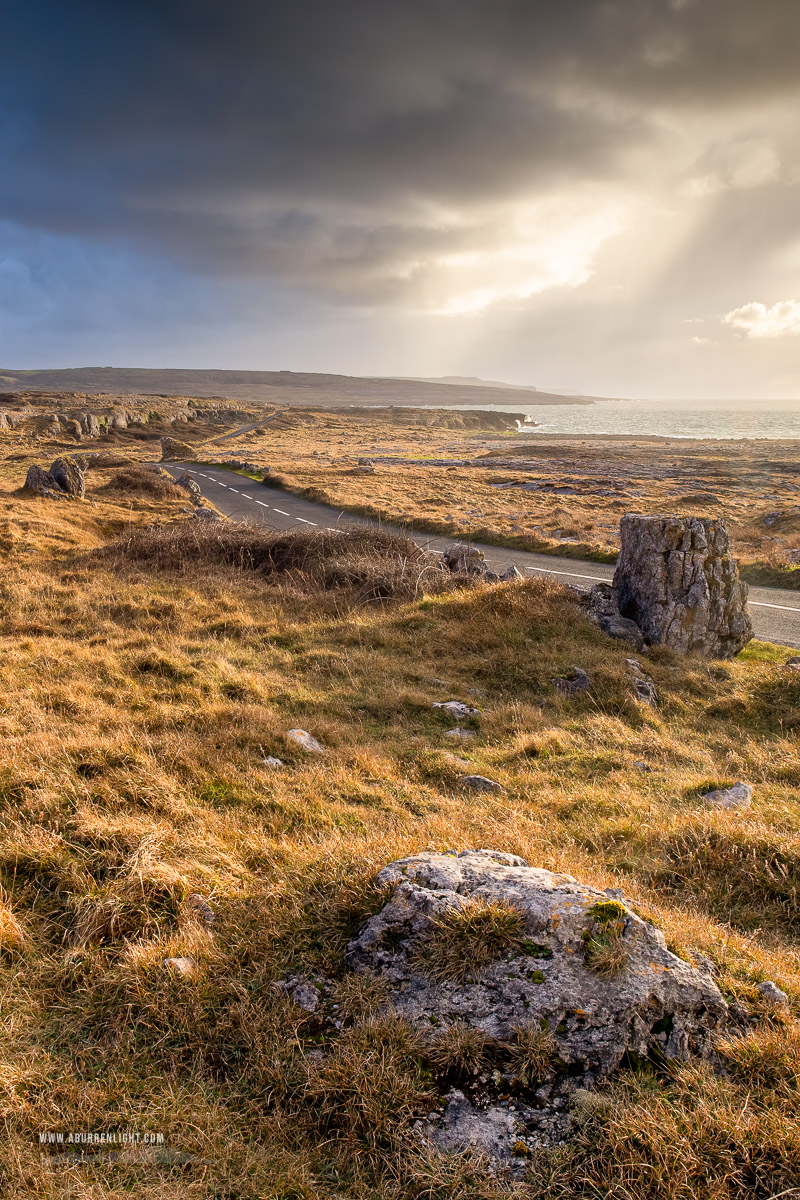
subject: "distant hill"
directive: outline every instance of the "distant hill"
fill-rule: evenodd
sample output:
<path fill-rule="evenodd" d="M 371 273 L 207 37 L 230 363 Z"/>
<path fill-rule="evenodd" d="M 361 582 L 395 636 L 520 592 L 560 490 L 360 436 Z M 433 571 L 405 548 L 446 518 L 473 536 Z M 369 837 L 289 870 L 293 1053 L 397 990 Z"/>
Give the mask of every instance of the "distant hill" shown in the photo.
<path fill-rule="evenodd" d="M 539 393 L 538 389 L 532 385 L 518 385 L 500 381 L 482 379 L 478 377 L 460 376 L 453 375 L 440 377 L 399 377 L 409 381 L 460 386 L 500 388 L 506 390 L 518 390 Z"/>
<path fill-rule="evenodd" d="M 217 370 L 121 368 L 116 367 L 87 367 L 83 368 L 29 370 L 0 369 L 0 391 L 57 391 L 120 395 L 132 393 L 197 397 L 223 397 L 249 403 L 310 406 L 327 405 L 475 406 L 508 405 L 508 388 L 514 388 L 516 401 L 534 404 L 585 404 L 593 402 L 585 397 L 558 395 L 510 385 L 468 381 L 454 377 L 443 381 L 351 376 L 283 371 L 272 372 Z"/>
<path fill-rule="evenodd" d="M 541 403 L 552 403 L 560 398 L 570 402 L 583 402 L 612 398 L 608 397 L 589 396 L 569 388 L 551 389 L 547 392 L 543 392 L 533 385 L 522 385 L 499 381 L 482 379 L 478 377 L 458 376 L 445 376 L 443 377 L 401 377 L 412 381 L 430 383 L 487 388 L 493 388 L 534 393 L 537 398 L 546 397 Z"/>

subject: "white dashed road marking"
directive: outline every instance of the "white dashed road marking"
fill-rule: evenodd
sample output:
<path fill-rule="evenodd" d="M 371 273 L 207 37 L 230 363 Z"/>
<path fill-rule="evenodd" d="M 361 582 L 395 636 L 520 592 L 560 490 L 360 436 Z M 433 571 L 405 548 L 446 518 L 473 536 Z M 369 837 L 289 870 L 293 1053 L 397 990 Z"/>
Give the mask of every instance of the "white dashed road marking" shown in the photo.
<path fill-rule="evenodd" d="M 748 599 L 748 606 L 763 607 L 785 611 L 796 612 L 800 613 L 800 608 L 796 608 L 791 606 L 779 605 L 763 602 L 749 601 Z"/>
<path fill-rule="evenodd" d="M 575 573 L 567 572 L 544 568 L 540 568 L 524 566 L 524 570 L 554 575 L 561 577 L 567 577 L 585 579 L 600 582 L 610 582 L 609 578 L 597 577 Z"/>
<path fill-rule="evenodd" d="M 545 574 L 560 578 L 572 578 L 595 582 L 609 582 L 608 578 L 573 572 L 560 571 L 549 568 L 532 567 L 525 565 L 522 569 L 527 572 Z M 800 607 L 750 600 L 749 606 L 796 613 L 800 614 Z M 222 482 L 215 477 L 199 471 L 193 472 L 188 473 L 197 475 L 224 488 L 244 497 L 252 502 L 254 498 Z M 301 517 L 294 517 L 295 521 L 317 527 L 318 523 Z M 283 510 L 275 508 L 275 512 L 291 518 L 292 514 Z M 254 500 L 259 506 L 269 509 L 270 505 L 260 500 Z M 327 530 L 331 532 L 340 532 L 338 527 L 327 526 Z M 340 516 L 346 519 L 346 515 L 343 511 Z"/>

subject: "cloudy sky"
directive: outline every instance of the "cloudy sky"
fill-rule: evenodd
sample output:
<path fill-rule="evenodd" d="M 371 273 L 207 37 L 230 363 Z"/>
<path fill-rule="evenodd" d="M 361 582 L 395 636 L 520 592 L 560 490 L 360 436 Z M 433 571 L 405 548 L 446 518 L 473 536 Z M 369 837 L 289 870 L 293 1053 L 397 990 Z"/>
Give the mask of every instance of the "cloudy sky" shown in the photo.
<path fill-rule="evenodd" d="M 4 0 L 0 24 L 0 366 L 130 365 L 316 370 L 363 374 L 467 374 L 607 395 L 800 398 L 800 4 L 793 0 L 238 0 Z"/>

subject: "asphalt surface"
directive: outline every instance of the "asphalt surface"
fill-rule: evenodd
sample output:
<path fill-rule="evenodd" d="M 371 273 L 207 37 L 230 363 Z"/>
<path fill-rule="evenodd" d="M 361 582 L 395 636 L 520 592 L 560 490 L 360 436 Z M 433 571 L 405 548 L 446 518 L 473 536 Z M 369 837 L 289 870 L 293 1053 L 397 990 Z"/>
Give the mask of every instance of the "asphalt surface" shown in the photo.
<path fill-rule="evenodd" d="M 276 530 L 294 530 L 306 528 L 336 529 L 352 525 L 376 525 L 375 521 L 301 498 L 229 471 L 186 463 L 161 463 L 163 467 L 176 477 L 187 471 L 196 479 L 205 497 L 221 512 L 231 518 L 261 521 Z M 487 563 L 492 569 L 500 572 L 512 563 L 525 573 L 549 575 L 587 591 L 594 582 L 609 582 L 614 574 L 612 565 L 539 554 L 474 543 L 483 552 Z M 800 593 L 788 590 L 749 586 L 749 607 L 756 638 L 800 649 Z M 431 551 L 442 551 L 454 543 L 452 539 L 407 530 L 384 523 L 383 528 L 396 529 Z"/>

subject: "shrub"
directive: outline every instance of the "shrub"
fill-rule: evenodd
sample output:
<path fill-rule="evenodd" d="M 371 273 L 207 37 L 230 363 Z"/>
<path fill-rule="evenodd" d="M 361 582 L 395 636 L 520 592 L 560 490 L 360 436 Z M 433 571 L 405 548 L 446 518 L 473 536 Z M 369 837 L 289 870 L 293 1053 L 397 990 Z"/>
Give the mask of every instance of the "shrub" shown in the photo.
<path fill-rule="evenodd" d="M 134 564 L 152 570 L 194 574 L 199 567 L 225 567 L 269 577 L 279 577 L 299 590 L 352 592 L 363 602 L 412 597 L 422 591 L 437 591 L 454 588 L 452 577 L 409 538 L 382 530 L 361 528 L 333 531 L 279 533 L 257 523 L 235 522 L 208 525 L 197 522 L 184 522 L 171 526 L 137 528 L 118 541 L 91 554 L 90 559 L 116 569 Z"/>

